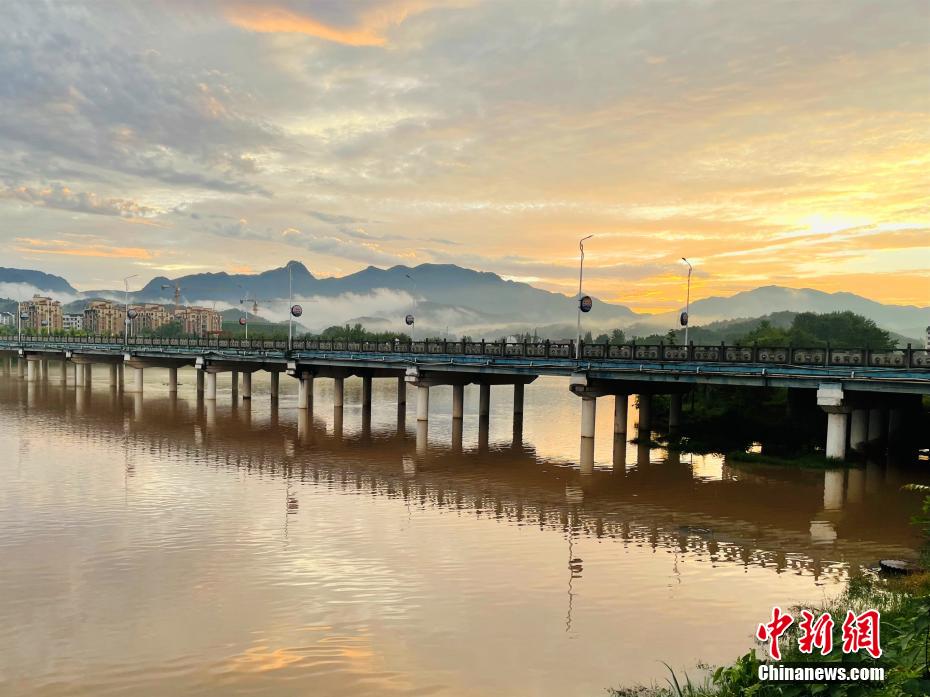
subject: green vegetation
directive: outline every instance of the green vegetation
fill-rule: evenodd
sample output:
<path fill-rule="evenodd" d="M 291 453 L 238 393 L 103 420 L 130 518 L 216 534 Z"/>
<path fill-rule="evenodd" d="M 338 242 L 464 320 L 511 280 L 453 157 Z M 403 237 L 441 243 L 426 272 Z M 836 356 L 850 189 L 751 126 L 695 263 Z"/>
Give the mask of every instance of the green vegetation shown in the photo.
<path fill-rule="evenodd" d="M 354 324 L 356 325 L 351 326 L 347 324 L 343 326 L 338 325 L 334 325 L 327 328 L 317 336 L 307 335 L 307 338 L 317 338 L 327 340 L 358 341 L 383 342 L 398 339 L 405 342 L 410 341 L 410 336 L 406 334 L 399 334 L 395 332 L 375 332 L 367 330 L 359 323 Z"/>
<path fill-rule="evenodd" d="M 874 350 L 894 349 L 895 343 L 888 332 L 879 328 L 873 321 L 849 311 L 824 314 L 802 313 L 795 316 L 789 328 L 775 327 L 765 320 L 754 330 L 742 337 L 740 341 L 745 344 L 755 343 L 764 346 L 788 346 L 821 347 L 829 345 L 835 348 L 849 348 L 868 347 Z"/>
<path fill-rule="evenodd" d="M 894 348 L 897 342 L 890 332 L 881 329 L 871 320 L 851 312 L 837 312 L 822 314 L 808 312 L 798 313 L 784 311 L 753 319 L 715 322 L 705 326 L 696 326 L 689 329 L 689 340 L 698 345 L 709 345 L 721 343 L 748 345 L 755 343 L 760 346 L 792 346 L 810 348 L 830 346 L 836 348 L 857 348 L 866 347 L 877 350 Z M 684 329 L 676 329 L 663 334 L 654 333 L 636 338 L 637 343 L 653 344 L 661 342 L 680 344 L 684 342 Z"/>

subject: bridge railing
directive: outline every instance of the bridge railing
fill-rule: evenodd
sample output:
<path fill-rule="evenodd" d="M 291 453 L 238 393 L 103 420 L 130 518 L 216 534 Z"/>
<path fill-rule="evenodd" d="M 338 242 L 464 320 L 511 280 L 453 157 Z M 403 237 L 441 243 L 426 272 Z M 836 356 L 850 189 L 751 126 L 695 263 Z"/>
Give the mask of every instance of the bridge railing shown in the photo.
<path fill-rule="evenodd" d="M 736 363 L 836 367 L 878 367 L 930 369 L 930 350 L 909 347 L 889 350 L 871 350 L 867 348 L 797 347 L 773 347 L 718 344 L 714 345 L 636 344 L 613 344 L 581 342 L 578 354 L 583 361 L 634 361 Z M 292 340 L 292 351 L 379 353 L 505 357 L 537 360 L 575 358 L 575 341 L 561 342 L 446 341 L 365 341 L 310 339 Z M 218 337 L 186 338 L 131 337 L 127 342 L 118 337 L 98 335 L 78 336 L 48 336 L 25 335 L 0 340 L 4 344 L 41 344 L 63 348 L 85 346 L 132 350 L 147 349 L 176 351 L 185 349 L 283 352 L 287 350 L 288 342 L 282 339 L 238 339 Z"/>

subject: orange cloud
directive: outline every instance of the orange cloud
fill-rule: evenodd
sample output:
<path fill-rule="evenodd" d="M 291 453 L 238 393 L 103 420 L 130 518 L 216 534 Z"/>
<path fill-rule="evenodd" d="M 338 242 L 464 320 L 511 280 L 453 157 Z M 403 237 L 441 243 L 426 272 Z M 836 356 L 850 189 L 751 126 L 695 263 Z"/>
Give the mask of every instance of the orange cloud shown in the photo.
<path fill-rule="evenodd" d="M 436 5 L 446 8 L 469 4 L 472 0 L 458 0 L 439 3 L 435 0 L 397 0 L 360 14 L 352 26 L 340 27 L 324 23 L 306 14 L 302 14 L 285 7 L 270 5 L 243 3 L 235 3 L 226 10 L 226 18 L 234 25 L 247 30 L 262 33 L 294 33 L 312 36 L 336 43 L 354 46 L 384 46 L 387 42 L 385 34 L 389 28 L 400 24 L 408 17 L 425 11 Z"/>
<path fill-rule="evenodd" d="M 16 243 L 20 246 L 14 247 L 16 251 L 26 253 L 101 258 L 111 258 L 145 260 L 154 258 L 152 253 L 143 248 L 121 247 L 112 247 L 100 245 L 89 245 L 80 247 L 68 246 L 73 243 L 62 240 L 41 240 L 29 238 L 16 238 Z"/>
<path fill-rule="evenodd" d="M 375 32 L 373 28 L 362 27 L 343 29 L 326 25 L 308 16 L 298 14 L 285 8 L 269 6 L 236 5 L 227 12 L 227 19 L 233 24 L 241 28 L 260 33 L 297 33 L 313 36 L 337 43 L 355 46 L 380 46 L 385 44 L 385 38 Z"/>

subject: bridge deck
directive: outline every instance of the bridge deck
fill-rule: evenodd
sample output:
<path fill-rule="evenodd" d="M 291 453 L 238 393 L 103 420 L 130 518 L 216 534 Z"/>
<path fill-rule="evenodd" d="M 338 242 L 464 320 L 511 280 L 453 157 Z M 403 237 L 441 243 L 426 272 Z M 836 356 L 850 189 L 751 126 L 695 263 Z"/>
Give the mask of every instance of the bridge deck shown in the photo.
<path fill-rule="evenodd" d="M 855 349 L 713 346 L 623 345 L 581 344 L 581 360 L 573 360 L 573 343 L 399 342 L 351 342 L 296 340 L 289 351 L 283 341 L 204 339 L 134 339 L 127 343 L 104 337 L 27 337 L 0 341 L 0 351 L 107 358 L 127 355 L 156 364 L 161 360 L 194 364 L 198 361 L 251 369 L 335 368 L 362 375 L 367 372 L 403 374 L 409 367 L 432 373 L 458 373 L 480 380 L 480 376 L 569 376 L 583 371 L 590 379 L 644 383 L 713 384 L 815 388 L 823 382 L 837 382 L 851 390 L 930 394 L 930 351 L 912 348 L 883 351 Z"/>

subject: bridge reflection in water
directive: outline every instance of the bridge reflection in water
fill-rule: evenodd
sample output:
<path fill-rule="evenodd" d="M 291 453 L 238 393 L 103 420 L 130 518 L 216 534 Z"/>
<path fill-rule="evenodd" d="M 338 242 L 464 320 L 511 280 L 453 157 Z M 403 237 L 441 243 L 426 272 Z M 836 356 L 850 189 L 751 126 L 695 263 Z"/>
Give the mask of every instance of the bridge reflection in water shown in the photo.
<path fill-rule="evenodd" d="M 593 448 L 578 461 L 541 456 L 536 447 L 523 439 L 523 418 L 514 421 L 512 437 L 490 440 L 489 419 L 480 419 L 467 444 L 461 418 L 449 422 L 450 433 L 428 439 L 427 424 L 408 417 L 406 405 L 399 405 L 390 421 L 384 409 L 373 425 L 371 408 L 350 412 L 348 427 L 343 411 L 322 399 L 316 411 L 234 400 L 230 406 L 179 397 L 120 393 L 109 390 L 65 389 L 48 384 L 14 382 L 3 385 L 4 409 L 22 403 L 26 418 L 41 417 L 49 439 L 66 435 L 88 451 L 145 450 L 160 458 L 208 464 L 238 472 L 305 483 L 320 483 L 352 493 L 398 498 L 419 506 L 448 509 L 581 536 L 608 538 L 695 555 L 714 564 L 745 564 L 815 576 L 855 574 L 886 556 L 911 556 L 919 540 L 905 513 L 916 505 L 914 495 L 899 491 L 906 481 L 930 481 L 928 475 L 873 461 L 860 469 L 805 470 L 730 464 L 715 456 L 697 456 L 614 439 L 610 462 L 595 465 Z M 289 512 L 298 509 L 299 493 L 287 499 Z M 891 517 L 888 510 L 905 512 Z"/>

